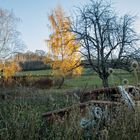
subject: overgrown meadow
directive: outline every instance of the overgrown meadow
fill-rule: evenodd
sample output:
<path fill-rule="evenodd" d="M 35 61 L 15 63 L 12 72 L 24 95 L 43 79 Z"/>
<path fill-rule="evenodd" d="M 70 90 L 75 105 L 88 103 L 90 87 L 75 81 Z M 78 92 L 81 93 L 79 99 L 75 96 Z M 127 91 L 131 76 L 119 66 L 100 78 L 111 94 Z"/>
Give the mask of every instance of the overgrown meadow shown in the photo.
<path fill-rule="evenodd" d="M 31 83 L 36 80 L 41 78 L 50 74 L 50 71 L 39 71 L 33 72 L 31 71 L 26 73 L 24 72 L 17 73 L 18 76 L 30 74 L 30 76 L 28 79 L 28 83 L 30 83 L 30 86 L 20 84 L 20 83 L 10 86 L 11 85 L 1 88 L 0 97 L 0 139 L 3 140 L 39 140 L 56 140 L 69 139 L 67 140 L 76 139 L 105 139 L 121 139 L 130 140 L 134 139 L 138 140 L 140 137 L 140 113 L 138 107 L 135 111 L 131 110 L 124 106 L 119 107 L 119 112 L 116 113 L 112 111 L 109 113 L 115 115 L 115 117 L 112 117 L 108 125 L 107 124 L 105 128 L 102 121 L 95 125 L 101 125 L 100 131 L 93 127 L 88 130 L 83 129 L 80 125 L 81 118 L 90 118 L 88 107 L 85 112 L 81 113 L 79 109 L 75 106 L 79 103 L 79 100 L 73 96 L 72 96 L 74 92 L 78 92 L 89 91 L 101 87 L 102 83 L 98 76 L 94 73 L 89 73 L 90 69 L 85 69 L 83 74 L 81 76 L 73 77 L 67 77 L 61 89 L 57 89 L 57 86 L 49 87 L 51 88 L 33 87 Z M 46 122 L 42 115 L 46 112 L 70 106 L 73 106 L 73 110 L 70 115 L 69 119 L 57 119 L 52 123 Z M 110 86 L 122 85 L 122 80 L 127 78 L 130 84 L 135 86 L 135 79 L 133 73 L 129 73 L 125 71 L 119 70 L 115 70 L 114 74 L 109 77 Z"/>
<path fill-rule="evenodd" d="M 11 10 L 0 8 L 0 140 L 140 140 L 140 83 L 140 49 L 138 46 L 140 38 L 135 29 L 136 16 L 130 14 L 130 12 L 123 15 L 115 10 L 113 3 L 111 1 L 97 0 L 91 0 L 84 4 L 72 7 L 76 8 L 72 11 L 72 15 L 66 14 L 69 11 L 64 11 L 62 7 L 58 6 L 53 9 L 50 9 L 48 0 L 45 8 L 45 1 L 37 3 L 34 0 L 32 6 L 38 6 L 34 12 L 31 7 L 27 8 L 27 1 L 22 6 L 26 7 L 26 12 L 24 8 L 17 5 L 10 9 L 16 8 L 21 10 L 18 14 L 23 10 L 24 15 L 29 10 L 35 15 L 29 13 L 27 17 L 31 15 L 33 16 L 26 19 L 26 14 L 23 18 L 23 24 L 30 20 L 25 27 L 26 34 L 23 35 L 28 37 L 28 44 L 35 43 L 31 46 L 33 50 L 34 44 L 39 46 L 33 53 L 29 48 L 24 52 L 26 45 L 22 40 L 17 25 L 21 20 L 12 12 L 17 10 Z M 44 28 L 43 32 L 46 30 L 47 37 L 41 40 L 37 39 L 43 38 L 36 35 L 41 35 L 42 31 L 37 29 L 42 29 L 44 23 L 39 23 L 39 17 L 43 17 L 43 11 L 49 10 L 47 17 L 47 24 L 48 30 Z M 47 52 L 40 50 L 41 46 L 36 41 L 44 42 Z M 50 4 L 55 3 L 53 0 Z M 31 28 L 34 24 L 36 27 Z M 41 10 L 38 9 L 40 5 Z M 37 28 L 37 21 L 39 25 Z M 59 110 L 59 112 L 54 112 Z M 11 5 L 13 6 L 14 2 Z"/>

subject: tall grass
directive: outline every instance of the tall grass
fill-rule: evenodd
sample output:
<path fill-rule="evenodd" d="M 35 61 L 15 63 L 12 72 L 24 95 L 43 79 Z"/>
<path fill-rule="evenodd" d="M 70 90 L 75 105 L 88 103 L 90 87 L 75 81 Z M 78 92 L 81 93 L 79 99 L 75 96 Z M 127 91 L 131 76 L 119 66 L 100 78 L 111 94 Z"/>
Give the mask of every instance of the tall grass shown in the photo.
<path fill-rule="evenodd" d="M 25 103 L 18 103 L 14 101 L 8 101 L 4 102 L 1 102 L 0 107 L 1 107 L 0 112 L 0 139 L 3 140 L 24 140 L 37 139 L 39 138 L 39 134 L 38 131 L 41 124 L 40 114 L 37 112 L 35 108 L 31 108 L 31 107 L 29 104 Z"/>
<path fill-rule="evenodd" d="M 122 139 L 129 140 L 139 140 L 140 136 L 140 111 L 138 107 L 135 111 L 134 111 L 127 108 L 123 106 L 118 109 L 116 113 L 111 110 L 109 115 L 113 117 L 111 117 L 111 120 L 108 115 L 108 119 L 109 123 L 105 123 L 104 120 L 100 121 L 101 120 L 96 120 L 97 124 L 89 129 L 84 129 L 80 126 L 80 122 L 82 118 L 91 119 L 90 112 L 89 114 L 90 108 L 86 108 L 85 112 L 81 112 L 78 108 L 73 108 L 73 110 L 68 118 L 62 118 L 56 117 L 52 123 L 46 122 L 46 121 L 42 119 L 42 114 L 43 110 L 38 111 L 44 106 L 37 104 L 37 106 L 33 106 L 33 102 L 17 102 L 16 100 L 12 101 L 7 100 L 9 101 L 0 102 L 1 109 L 0 110 L 0 139 L 3 140 L 39 140 L 37 139 L 46 140 L 74 140 L 97 139 L 101 139 L 101 136 L 105 134 L 102 132 L 107 131 L 106 137 L 111 140 L 118 140 Z M 42 98 L 39 103 L 44 102 Z M 98 125 L 100 125 L 99 129 L 96 129 Z M 61 108 L 61 104 L 59 107 L 54 107 L 57 108 Z M 105 126 L 102 124 L 106 124 L 106 127 L 102 127 Z M 64 107 L 64 102 L 63 105 Z"/>
<path fill-rule="evenodd" d="M 118 108 L 117 112 L 114 112 L 111 108 L 109 111 L 109 115 L 107 121 L 110 121 L 105 123 L 104 119 L 100 121 L 101 120 L 96 120 L 96 125 L 87 129 L 83 129 L 80 125 L 80 122 L 82 118 L 88 119 L 92 119 L 89 112 L 91 107 L 87 108 L 82 112 L 77 108 L 73 108 L 73 110 L 68 118 L 62 118 L 56 117 L 53 123 L 46 122 L 42 117 L 42 113 L 70 106 L 78 102 L 71 96 L 67 98 L 65 93 L 71 89 L 78 88 L 83 89 L 86 84 L 88 89 L 92 89 L 97 86 L 97 87 L 101 87 L 101 82 L 99 78 L 96 74 L 90 75 L 83 75 L 85 76 L 71 78 L 67 79 L 62 89 L 49 89 L 43 90 L 35 88 L 25 87 L 15 87 L 11 89 L 5 88 L 7 89 L 1 89 L 1 93 L 6 94 L 7 98 L 4 100 L 0 98 L 0 140 L 79 140 L 92 139 L 90 140 L 99 139 L 120 140 L 140 140 L 140 109 L 138 108 L 134 111 L 129 109 L 124 106 Z M 114 76 L 112 81 L 116 81 L 116 84 L 120 84 L 123 82 L 115 75 L 121 75 L 122 80 L 123 79 L 127 78 L 132 85 L 135 81 L 132 74 L 126 73 L 127 74 L 122 73 L 120 74 L 116 72 Z M 110 85 L 114 85 L 114 83 L 110 82 Z M 111 76 L 109 80 L 111 81 Z"/>

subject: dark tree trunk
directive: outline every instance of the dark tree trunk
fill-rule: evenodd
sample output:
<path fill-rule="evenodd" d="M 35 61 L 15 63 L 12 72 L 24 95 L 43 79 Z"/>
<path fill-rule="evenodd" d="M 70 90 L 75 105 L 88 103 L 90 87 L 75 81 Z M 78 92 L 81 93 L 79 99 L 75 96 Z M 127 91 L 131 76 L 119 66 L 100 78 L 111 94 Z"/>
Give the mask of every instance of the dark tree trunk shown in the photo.
<path fill-rule="evenodd" d="M 108 80 L 108 75 L 107 74 L 103 76 L 102 79 L 102 83 L 104 88 L 109 87 Z M 110 98 L 110 94 L 108 92 L 104 92 L 106 98 L 107 96 L 108 100 Z"/>
<path fill-rule="evenodd" d="M 108 87 L 109 86 L 108 81 L 108 77 L 103 77 L 102 79 L 102 83 L 104 87 Z"/>
<path fill-rule="evenodd" d="M 108 80 L 109 75 L 106 71 L 105 73 L 101 73 L 100 76 L 101 80 L 102 78 L 102 83 L 103 87 L 109 87 Z"/>
<path fill-rule="evenodd" d="M 64 83 L 64 78 L 63 76 L 58 87 L 59 90 L 63 85 Z"/>

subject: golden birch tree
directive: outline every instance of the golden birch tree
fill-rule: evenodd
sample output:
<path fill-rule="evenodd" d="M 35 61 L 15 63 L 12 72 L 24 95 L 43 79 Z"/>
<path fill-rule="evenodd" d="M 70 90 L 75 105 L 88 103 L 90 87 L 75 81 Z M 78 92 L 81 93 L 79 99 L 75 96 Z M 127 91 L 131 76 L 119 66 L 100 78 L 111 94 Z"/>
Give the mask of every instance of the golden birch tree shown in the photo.
<path fill-rule="evenodd" d="M 71 32 L 69 31 L 70 27 L 70 19 L 66 17 L 64 11 L 59 7 L 53 11 L 51 15 L 49 15 L 49 19 L 51 26 L 51 28 L 53 31 L 49 38 L 49 40 L 47 40 L 47 44 L 49 52 L 48 58 L 49 60 L 51 59 L 52 64 L 51 64 L 53 71 L 53 75 L 56 76 L 60 76 L 64 78 L 65 77 L 69 75 L 80 75 L 82 71 L 82 67 L 80 65 L 80 53 L 78 53 L 79 49 L 80 49 L 80 45 L 75 39 L 75 35 Z"/>

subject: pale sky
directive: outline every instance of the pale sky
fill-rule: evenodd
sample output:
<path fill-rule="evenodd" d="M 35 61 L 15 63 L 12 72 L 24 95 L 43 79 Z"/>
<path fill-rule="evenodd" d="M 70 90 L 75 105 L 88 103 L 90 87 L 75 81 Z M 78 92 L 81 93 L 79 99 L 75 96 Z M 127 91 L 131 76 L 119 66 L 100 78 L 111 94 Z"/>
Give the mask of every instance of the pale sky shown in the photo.
<path fill-rule="evenodd" d="M 37 49 L 47 50 L 45 45 L 44 40 L 48 38 L 50 31 L 47 26 L 48 22 L 48 20 L 47 15 L 59 4 L 65 11 L 68 15 L 69 16 L 75 8 L 74 6 L 78 6 L 83 4 L 89 2 L 89 0 L 0 0 L 0 8 L 9 9 L 7 10 L 12 10 L 16 16 L 20 18 L 23 21 L 19 24 L 18 29 L 18 31 L 20 31 L 22 35 L 22 39 L 25 43 L 27 45 L 28 49 L 29 50 L 33 51 Z M 140 4 L 140 0 L 105 0 L 107 1 L 111 1 L 117 12 L 121 15 L 126 14 L 124 13 L 129 13 L 133 15 L 137 15 L 138 16 L 136 24 L 136 30 L 139 34 L 140 32 L 140 7 L 139 9 Z"/>

